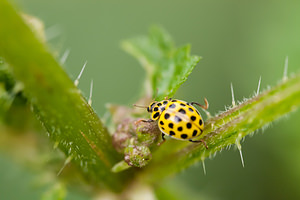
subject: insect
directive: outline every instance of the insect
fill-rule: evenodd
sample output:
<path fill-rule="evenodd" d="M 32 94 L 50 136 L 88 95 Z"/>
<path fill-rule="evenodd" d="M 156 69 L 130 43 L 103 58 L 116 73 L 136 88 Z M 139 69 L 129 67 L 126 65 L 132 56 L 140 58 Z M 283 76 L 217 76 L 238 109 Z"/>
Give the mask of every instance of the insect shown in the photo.
<path fill-rule="evenodd" d="M 165 140 L 164 135 L 167 135 L 175 139 L 182 140 L 187 140 L 191 142 L 202 142 L 207 149 L 206 143 L 202 140 L 192 140 L 201 135 L 203 131 L 204 127 L 204 123 L 202 118 L 200 114 L 197 109 L 193 106 L 194 104 L 204 109 L 208 109 L 208 102 L 205 97 L 205 106 L 195 102 L 188 103 L 184 101 L 175 99 L 168 99 L 161 101 L 156 102 L 156 101 L 152 102 L 147 108 L 147 110 L 151 115 L 151 121 L 153 120 L 158 122 L 158 127 L 162 133 L 162 137 L 163 141 L 159 145 L 166 141 Z M 149 121 L 148 119 L 143 121 Z"/>

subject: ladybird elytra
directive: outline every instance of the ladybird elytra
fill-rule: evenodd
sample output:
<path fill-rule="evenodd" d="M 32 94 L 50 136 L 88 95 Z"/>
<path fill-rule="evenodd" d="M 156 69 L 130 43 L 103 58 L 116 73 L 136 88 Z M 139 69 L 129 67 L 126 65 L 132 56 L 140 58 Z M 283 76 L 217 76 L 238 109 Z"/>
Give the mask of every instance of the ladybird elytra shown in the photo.
<path fill-rule="evenodd" d="M 197 103 L 191 102 L 193 103 L 188 103 L 184 101 L 175 99 L 162 100 L 164 101 L 153 102 L 147 107 L 147 111 L 151 113 L 151 119 L 157 121 L 158 121 L 158 126 L 162 133 L 162 137 L 164 141 L 164 134 L 176 139 L 181 140 L 188 140 L 192 142 L 204 142 L 201 140 L 197 141 L 191 139 L 196 138 L 202 134 L 204 127 L 203 119 L 198 111 L 192 104 L 196 104 L 204 109 L 208 109 L 208 104 L 205 98 L 205 107 Z"/>

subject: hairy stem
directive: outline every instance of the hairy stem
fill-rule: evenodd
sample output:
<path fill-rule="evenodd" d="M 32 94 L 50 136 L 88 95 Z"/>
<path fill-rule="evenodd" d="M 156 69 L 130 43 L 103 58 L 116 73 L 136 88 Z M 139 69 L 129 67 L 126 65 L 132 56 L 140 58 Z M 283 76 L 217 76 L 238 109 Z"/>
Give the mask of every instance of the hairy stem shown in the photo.
<path fill-rule="evenodd" d="M 189 166 L 214 154 L 224 148 L 230 145 L 235 144 L 239 145 L 242 138 L 251 133 L 267 125 L 271 122 L 298 108 L 300 104 L 300 74 L 299 74 L 291 78 L 282 82 L 275 87 L 240 104 L 241 105 L 234 106 L 229 110 L 218 115 L 208 120 L 205 127 L 204 136 L 208 149 L 205 148 L 203 144 L 186 144 L 179 146 L 178 145 L 169 143 L 164 146 L 153 155 L 153 160 L 145 170 L 140 174 L 141 178 L 153 182 L 160 180 L 163 177 L 181 170 Z"/>

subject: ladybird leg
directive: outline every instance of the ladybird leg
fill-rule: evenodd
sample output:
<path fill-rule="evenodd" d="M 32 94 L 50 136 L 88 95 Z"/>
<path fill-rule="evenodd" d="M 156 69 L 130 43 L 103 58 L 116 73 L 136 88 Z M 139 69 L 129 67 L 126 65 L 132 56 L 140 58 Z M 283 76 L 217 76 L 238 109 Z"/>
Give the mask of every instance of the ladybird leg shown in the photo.
<path fill-rule="evenodd" d="M 200 104 L 196 102 L 192 102 L 190 103 L 191 105 L 195 104 L 202 108 L 203 110 L 206 114 L 208 118 L 208 119 L 212 117 L 211 116 L 209 112 L 207 110 L 209 106 L 209 104 L 206 98 L 204 98 L 205 104 L 205 106 Z"/>
<path fill-rule="evenodd" d="M 163 142 L 162 140 L 161 142 L 157 144 L 159 146 L 163 144 L 166 140 L 164 136 L 164 133 L 162 133 L 162 138 Z"/>
<path fill-rule="evenodd" d="M 167 95 L 164 99 L 165 100 L 169 100 L 169 101 L 173 99 L 171 97 L 170 99 Z"/>
<path fill-rule="evenodd" d="M 167 96 L 163 99 L 171 101 L 173 99 L 171 98 L 170 98 Z"/>
<path fill-rule="evenodd" d="M 144 122 L 149 123 L 155 121 L 151 119 L 139 119 L 141 120 L 137 120 L 135 123 L 136 125 L 140 123 L 140 122 Z"/>
<path fill-rule="evenodd" d="M 190 103 L 191 105 L 195 104 L 204 109 L 205 110 L 207 110 L 209 106 L 209 104 L 206 98 L 204 98 L 205 106 L 200 104 L 196 102 L 192 102 Z"/>
<path fill-rule="evenodd" d="M 144 119 L 141 121 L 146 122 L 153 122 L 155 120 L 151 119 Z"/>
<path fill-rule="evenodd" d="M 202 142 L 200 143 L 204 143 L 203 144 L 207 150 L 208 148 L 208 147 L 206 143 L 203 139 L 197 140 L 195 140 L 189 139 L 190 142 L 198 143 Z"/>

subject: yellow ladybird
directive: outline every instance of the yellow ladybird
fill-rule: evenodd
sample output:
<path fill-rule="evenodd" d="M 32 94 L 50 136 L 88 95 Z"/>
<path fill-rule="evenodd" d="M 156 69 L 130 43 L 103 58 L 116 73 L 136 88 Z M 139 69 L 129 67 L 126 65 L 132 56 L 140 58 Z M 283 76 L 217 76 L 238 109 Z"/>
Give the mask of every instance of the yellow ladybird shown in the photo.
<path fill-rule="evenodd" d="M 204 109 L 208 109 L 208 103 L 205 98 L 205 106 L 195 102 L 188 103 L 184 101 L 180 100 L 173 99 L 169 99 L 157 102 L 153 102 L 147 107 L 147 111 L 151 114 L 151 119 L 157 121 L 158 121 L 158 126 L 162 133 L 162 138 L 165 142 L 164 134 L 176 139 L 183 140 L 187 140 L 191 142 L 202 142 L 205 144 L 202 140 L 191 140 L 201 135 L 203 131 L 204 127 L 204 123 L 202 118 L 200 114 L 197 109 L 192 105 L 196 104 Z"/>

